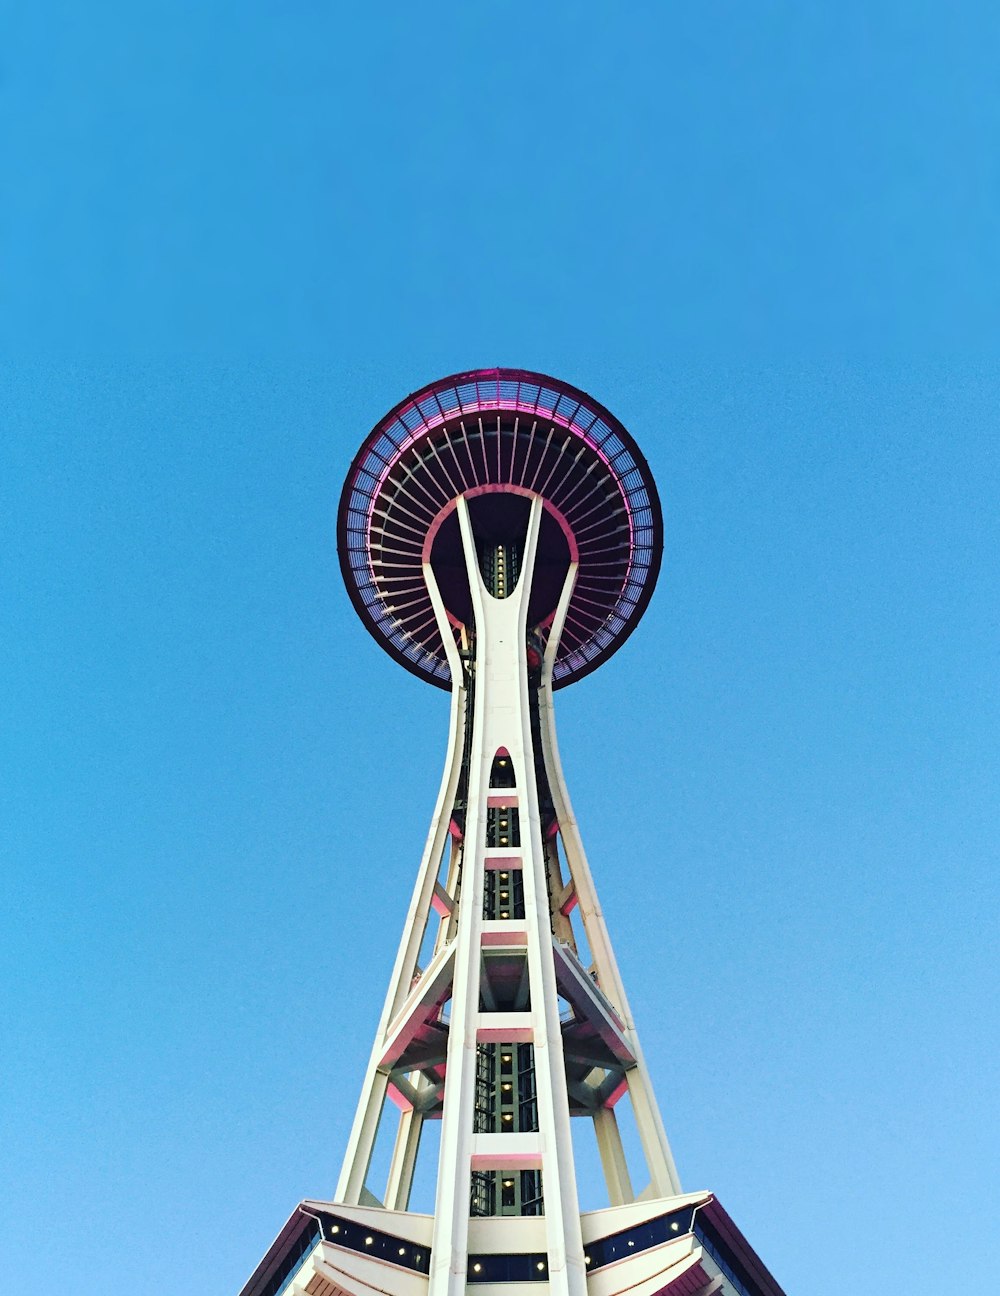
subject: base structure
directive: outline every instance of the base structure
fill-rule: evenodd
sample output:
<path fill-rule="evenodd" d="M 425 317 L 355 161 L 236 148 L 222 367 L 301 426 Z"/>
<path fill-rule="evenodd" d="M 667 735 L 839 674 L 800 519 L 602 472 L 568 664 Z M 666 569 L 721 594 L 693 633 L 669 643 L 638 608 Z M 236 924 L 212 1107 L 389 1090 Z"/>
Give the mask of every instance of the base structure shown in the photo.
<path fill-rule="evenodd" d="M 578 1220 L 587 1262 L 587 1289 L 593 1296 L 784 1296 L 780 1289 L 719 1202 L 711 1193 L 691 1193 L 583 1214 Z M 431 1216 L 307 1200 L 297 1207 L 243 1291 L 243 1296 L 422 1296 L 429 1292 L 435 1218 Z M 473 1219 L 469 1233 L 472 1247 L 462 1283 L 483 1296 L 533 1296 L 550 1283 L 542 1220 L 530 1220 L 518 1231 L 516 1252 L 504 1249 L 513 1243 L 510 1227 L 495 1220 Z"/>
<path fill-rule="evenodd" d="M 482 1285 L 484 1296 L 517 1296 L 522 1286 L 568 1296 L 782 1296 L 781 1291 L 716 1199 L 709 1192 L 682 1193 L 562 773 L 553 723 L 553 670 L 579 571 L 570 545 L 554 609 L 539 623 L 528 619 L 547 501 L 522 489 L 504 528 L 463 494 L 454 499 L 453 551 L 426 548 L 422 572 L 451 674 L 451 721 L 444 776 L 333 1202 L 305 1201 L 295 1211 L 245 1287 L 241 1296 L 455 1296 Z M 571 1122 L 592 1120 L 609 1207 L 580 1213 Z M 427 1121 L 440 1121 L 434 1216 L 407 1210 Z M 641 1155 L 630 1165 L 619 1126 L 621 1103 L 630 1107 Z M 445 604 L 440 573 L 446 567 L 451 588 L 463 573 L 464 620 Z M 376 1147 L 388 1134 L 390 1151 L 376 1182 Z"/>

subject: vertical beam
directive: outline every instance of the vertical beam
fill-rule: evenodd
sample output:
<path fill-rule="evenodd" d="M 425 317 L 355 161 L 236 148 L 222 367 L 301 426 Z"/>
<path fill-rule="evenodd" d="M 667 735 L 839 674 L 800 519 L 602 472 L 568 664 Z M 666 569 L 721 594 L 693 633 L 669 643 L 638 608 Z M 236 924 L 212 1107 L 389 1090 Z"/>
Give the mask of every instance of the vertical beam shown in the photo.
<path fill-rule="evenodd" d="M 388 1178 L 384 1202 L 386 1209 L 404 1211 L 408 1208 L 419 1145 L 423 1127 L 424 1115 L 413 1108 L 401 1112 Z"/>
<path fill-rule="evenodd" d="M 601 1107 L 594 1112 L 594 1126 L 603 1170 L 611 1207 L 634 1202 L 634 1195 L 616 1115 L 613 1108 Z"/>
<path fill-rule="evenodd" d="M 461 873 L 463 854 L 463 843 L 453 837 L 451 841 L 450 855 L 445 890 L 453 900 L 457 895 Z M 454 938 L 458 917 L 458 907 L 456 904 L 449 915 L 442 917 L 434 947 L 434 954 L 444 945 Z"/>
<path fill-rule="evenodd" d="M 562 1037 L 552 945 L 548 866 L 543 842 L 531 727 L 531 702 L 527 668 L 527 614 L 543 503 L 537 495 L 532 502 L 521 580 L 515 594 L 518 601 L 517 642 L 518 717 L 523 758 L 524 802 L 527 814 L 522 816 L 523 876 L 529 935 L 527 951 L 531 984 L 537 1100 L 542 1148 L 542 1186 L 545 1202 L 549 1291 L 562 1296 L 585 1296 L 587 1287 Z"/>
<path fill-rule="evenodd" d="M 546 863 L 547 879 L 550 898 L 550 912 L 553 932 L 557 939 L 571 947 L 574 953 L 577 953 L 576 940 L 570 920 L 562 911 L 559 904 L 559 900 L 564 888 L 555 836 L 542 843 Z"/>
<path fill-rule="evenodd" d="M 488 787 L 488 770 L 484 776 L 486 699 L 483 695 L 490 670 L 482 604 L 483 592 L 466 500 L 460 496 L 456 506 L 473 603 L 476 640 L 474 679 L 475 698 L 469 765 L 462 893 L 455 943 L 456 951 L 442 1114 L 441 1140 L 428 1296 L 464 1296 L 466 1286 L 480 974 L 483 895 L 483 857 L 485 838 L 484 787 Z"/>

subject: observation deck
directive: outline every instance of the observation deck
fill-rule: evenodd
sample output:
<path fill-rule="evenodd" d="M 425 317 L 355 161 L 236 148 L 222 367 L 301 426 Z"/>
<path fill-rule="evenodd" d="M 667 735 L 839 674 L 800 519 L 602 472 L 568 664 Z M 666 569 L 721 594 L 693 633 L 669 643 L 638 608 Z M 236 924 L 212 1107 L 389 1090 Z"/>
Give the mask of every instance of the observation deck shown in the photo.
<path fill-rule="evenodd" d="M 468 500 L 477 538 L 483 545 L 508 546 L 524 527 L 531 498 L 540 495 L 544 508 L 529 607 L 529 625 L 543 632 L 552 619 L 569 562 L 579 566 L 553 671 L 553 686 L 559 688 L 591 672 L 617 650 L 638 623 L 655 587 L 662 555 L 662 517 L 657 491 L 645 459 L 622 424 L 593 398 L 568 384 L 541 374 L 516 369 L 484 369 L 453 375 L 430 384 L 399 403 L 372 429 L 350 467 L 338 512 L 338 551 L 347 589 L 361 619 L 382 647 L 408 670 L 439 687 L 451 688 L 451 673 L 422 568 L 430 562 L 453 628 L 471 626 L 471 611 L 455 506 L 462 495 Z"/>

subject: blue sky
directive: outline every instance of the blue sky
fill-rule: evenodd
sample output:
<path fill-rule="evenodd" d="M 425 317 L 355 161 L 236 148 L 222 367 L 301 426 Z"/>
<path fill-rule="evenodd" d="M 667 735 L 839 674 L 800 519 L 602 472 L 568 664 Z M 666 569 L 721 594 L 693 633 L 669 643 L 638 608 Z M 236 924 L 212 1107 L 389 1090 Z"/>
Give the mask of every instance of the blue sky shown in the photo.
<path fill-rule="evenodd" d="M 0 837 L 3 858 L 0 1244 L 11 1289 L 34 1281 L 47 1248 L 80 1296 L 115 1296 L 151 1285 L 170 1296 L 234 1294 L 298 1198 L 331 1192 L 443 761 L 447 702 L 382 656 L 356 619 L 340 583 L 333 540 L 335 500 L 356 445 L 385 408 L 432 377 L 482 363 L 538 367 L 586 388 L 624 420 L 649 458 L 664 500 L 667 546 L 660 586 L 640 629 L 607 667 L 558 697 L 563 759 L 685 1185 L 715 1189 L 792 1296 L 898 1289 L 919 1296 L 958 1286 L 956 1271 L 996 1271 L 997 859 L 998 118 L 996 6 L 866 2 L 824 6 L 374 5 L 352 15 L 316 3 L 29 7 L 9 16 L 0 88 L 6 115 L 2 248 Z"/>

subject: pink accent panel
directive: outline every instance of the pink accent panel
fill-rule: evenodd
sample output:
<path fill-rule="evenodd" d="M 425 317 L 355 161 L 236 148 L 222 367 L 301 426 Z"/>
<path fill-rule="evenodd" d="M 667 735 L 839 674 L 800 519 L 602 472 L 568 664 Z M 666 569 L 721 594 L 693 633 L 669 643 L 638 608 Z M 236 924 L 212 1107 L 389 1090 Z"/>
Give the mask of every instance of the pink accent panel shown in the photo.
<path fill-rule="evenodd" d="M 462 411 L 457 409 L 446 411 L 440 416 L 427 419 L 422 415 L 420 424 L 415 426 L 378 477 L 369 514 L 370 518 L 374 502 L 393 466 L 412 444 L 444 424 Z M 609 458 L 595 441 L 589 436 L 587 431 L 574 423 L 562 413 L 547 409 L 543 412 L 545 418 L 580 437 L 611 470 L 613 476 L 617 476 Z M 475 406 L 477 412 L 490 409 L 503 410 L 537 416 L 540 411 L 529 403 L 498 397 L 495 401 L 477 395 Z M 397 418 L 402 419 L 408 411 L 417 407 L 412 403 L 394 412 Z M 529 494 L 527 490 L 521 487 L 522 493 Z M 502 491 L 508 487 L 498 486 Z"/>
<path fill-rule="evenodd" d="M 490 929 L 483 929 L 481 933 L 481 945 L 486 946 L 518 946 L 525 947 L 527 943 L 527 930 L 505 920 L 502 925 L 504 930 Z"/>
<path fill-rule="evenodd" d="M 575 886 L 570 895 L 562 906 L 560 907 L 560 911 L 563 915 L 568 917 L 577 906 L 579 901 Z"/>
<path fill-rule="evenodd" d="M 710 1282 L 709 1276 L 699 1261 L 693 1263 L 675 1278 L 671 1279 L 661 1291 L 658 1296 L 699 1296 Z"/>
<path fill-rule="evenodd" d="M 460 841 L 463 840 L 463 835 L 462 831 L 457 824 L 454 819 L 451 819 L 449 826 L 449 832 L 452 837 Z"/>
<path fill-rule="evenodd" d="M 397 1087 L 390 1081 L 387 1087 L 387 1094 L 400 1111 L 405 1112 L 412 1109 L 412 1103 L 407 1099 L 403 1095 Z"/>
<path fill-rule="evenodd" d="M 441 526 L 457 505 L 457 499 L 449 502 L 431 522 L 424 541 L 421 558 L 422 564 L 429 564 L 434 540 Z M 515 494 L 529 498 L 534 498 L 535 493 L 526 488 L 509 484 L 498 484 L 492 483 L 472 488 L 464 492 L 464 498 L 470 499 L 480 495 L 495 493 Z M 555 519 L 567 540 L 571 562 L 579 562 L 579 549 L 574 535 L 564 515 L 547 500 L 543 498 L 542 502 L 544 507 Z"/>
<path fill-rule="evenodd" d="M 699 1208 L 715 1226 L 722 1237 L 756 1282 L 763 1296 L 785 1296 L 785 1294 L 716 1197 L 714 1197 L 704 1206 Z"/>
<path fill-rule="evenodd" d="M 496 1154 L 490 1153 L 474 1153 L 471 1159 L 472 1170 L 541 1169 L 541 1153 L 505 1154 L 501 1152 Z"/>
<path fill-rule="evenodd" d="M 484 862 L 484 867 L 488 870 L 497 870 L 501 871 L 512 870 L 520 870 L 523 866 L 523 860 L 521 856 L 494 856 L 486 855 Z"/>
<path fill-rule="evenodd" d="M 487 805 L 492 808 L 498 808 L 509 807 L 516 808 L 518 805 L 518 797 L 512 790 L 505 794 L 501 792 L 495 792 L 487 797 Z"/>
<path fill-rule="evenodd" d="M 553 838 L 559 831 L 559 825 L 558 821 L 554 819 L 546 831 L 546 838 Z"/>
<path fill-rule="evenodd" d="M 451 911 L 449 909 L 443 898 L 436 892 L 432 896 L 431 902 L 433 910 L 442 917 L 447 917 Z"/>
<path fill-rule="evenodd" d="M 493 1027 L 486 1025 L 482 1025 L 477 1028 L 477 1042 L 492 1042 L 529 1043 L 533 1042 L 533 1029 L 529 1026 L 520 1027 L 502 1026 Z"/>
<path fill-rule="evenodd" d="M 623 1074 L 618 1084 L 611 1092 L 605 1101 L 603 1105 L 609 1108 L 613 1108 L 624 1095 L 627 1092 L 628 1086 L 627 1080 Z"/>
<path fill-rule="evenodd" d="M 380 475 L 368 505 L 367 516 L 367 530 L 370 535 L 375 503 L 393 466 L 409 446 L 433 429 L 447 421 L 446 417 L 430 420 L 415 430 Z M 546 417 L 578 435 L 610 469 L 613 476 L 617 477 L 609 458 L 584 430 L 554 411 L 546 411 Z M 579 561 L 579 551 L 574 537 L 564 517 L 546 501 L 542 501 L 563 529 L 568 541 L 572 561 Z M 472 489 L 466 493 L 469 497 L 482 493 L 511 491 L 531 497 L 533 493 L 525 488 L 499 484 L 490 484 Z M 495 408 L 512 410 L 521 413 L 532 413 L 531 407 L 523 407 L 520 402 L 498 399 L 495 403 L 483 400 L 478 403 L 479 409 Z M 428 563 L 433 535 L 456 503 L 451 502 L 433 522 L 423 549 L 422 560 Z M 625 500 L 630 536 L 630 547 L 634 549 L 635 525 L 631 510 Z M 631 573 L 631 561 L 626 578 L 626 585 Z"/>

